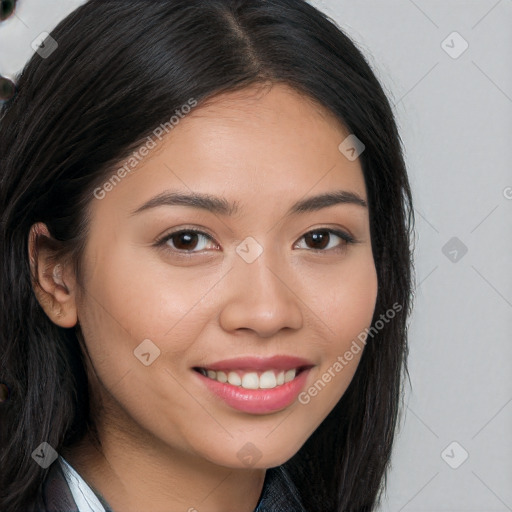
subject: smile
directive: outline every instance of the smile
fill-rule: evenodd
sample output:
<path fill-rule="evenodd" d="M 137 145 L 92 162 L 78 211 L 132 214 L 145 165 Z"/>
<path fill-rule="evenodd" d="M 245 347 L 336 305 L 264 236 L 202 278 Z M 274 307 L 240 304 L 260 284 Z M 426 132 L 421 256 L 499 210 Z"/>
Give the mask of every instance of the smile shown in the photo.
<path fill-rule="evenodd" d="M 209 378 L 221 383 L 227 383 L 231 385 L 253 390 L 258 389 L 272 389 L 283 385 L 293 380 L 306 367 L 299 367 L 290 369 L 285 371 L 283 370 L 271 369 L 264 371 L 254 371 L 232 370 L 218 371 L 202 368 L 195 368 L 196 371 Z"/>

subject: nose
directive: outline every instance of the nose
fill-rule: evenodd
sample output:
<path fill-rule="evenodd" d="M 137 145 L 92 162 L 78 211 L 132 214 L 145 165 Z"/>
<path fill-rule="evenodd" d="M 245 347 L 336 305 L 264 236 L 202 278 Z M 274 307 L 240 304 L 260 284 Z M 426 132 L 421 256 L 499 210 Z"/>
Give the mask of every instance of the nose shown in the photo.
<path fill-rule="evenodd" d="M 229 298 L 224 303 L 219 319 L 221 327 L 228 332 L 247 329 L 264 338 L 273 336 L 283 329 L 299 330 L 303 324 L 303 314 L 300 306 L 302 302 L 294 289 L 289 277 L 290 273 L 283 270 L 282 265 L 270 264 L 264 256 L 265 252 L 258 258 L 250 264 L 242 260 L 237 261 L 234 268 L 228 275 Z"/>

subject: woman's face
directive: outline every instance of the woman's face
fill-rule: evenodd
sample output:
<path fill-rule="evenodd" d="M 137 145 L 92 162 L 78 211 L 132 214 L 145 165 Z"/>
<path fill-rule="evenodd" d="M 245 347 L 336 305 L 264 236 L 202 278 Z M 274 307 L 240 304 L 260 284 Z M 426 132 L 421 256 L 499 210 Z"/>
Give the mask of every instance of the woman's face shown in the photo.
<path fill-rule="evenodd" d="M 284 85 L 277 85 L 266 94 L 253 89 L 222 95 L 209 105 L 191 111 L 154 149 L 101 199 L 92 198 L 89 236 L 84 256 L 83 286 L 76 297 L 77 315 L 98 381 L 93 381 L 109 406 L 99 413 L 102 424 L 130 433 L 149 447 L 160 446 L 228 467 L 273 467 L 291 458 L 337 403 L 351 381 L 363 351 L 355 352 L 349 362 L 344 356 L 360 333 L 371 324 L 377 293 L 377 280 L 371 245 L 368 207 L 354 202 L 313 201 L 295 209 L 295 204 L 325 194 L 343 191 L 367 200 L 360 160 L 350 160 L 337 148 L 349 134 L 323 110 Z M 172 201 L 171 194 L 200 195 L 214 200 L 215 210 L 205 202 Z M 197 368 L 210 369 L 210 377 L 201 374 Z M 293 369 L 305 368 L 293 379 Z M 344 234 L 357 241 L 347 244 Z"/>

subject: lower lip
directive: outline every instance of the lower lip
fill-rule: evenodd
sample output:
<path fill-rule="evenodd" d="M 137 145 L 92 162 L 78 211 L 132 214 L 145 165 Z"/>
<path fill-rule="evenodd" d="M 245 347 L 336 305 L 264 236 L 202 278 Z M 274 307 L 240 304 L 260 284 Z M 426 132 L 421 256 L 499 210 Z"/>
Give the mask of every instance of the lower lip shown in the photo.
<path fill-rule="evenodd" d="M 258 389 L 252 390 L 226 383 L 222 383 L 193 370 L 197 375 L 205 384 L 209 390 L 221 398 L 231 407 L 240 411 L 255 414 L 265 414 L 279 411 L 287 407 L 293 403 L 302 389 L 304 388 L 310 368 L 304 370 L 291 381 L 287 383 L 271 389 Z"/>

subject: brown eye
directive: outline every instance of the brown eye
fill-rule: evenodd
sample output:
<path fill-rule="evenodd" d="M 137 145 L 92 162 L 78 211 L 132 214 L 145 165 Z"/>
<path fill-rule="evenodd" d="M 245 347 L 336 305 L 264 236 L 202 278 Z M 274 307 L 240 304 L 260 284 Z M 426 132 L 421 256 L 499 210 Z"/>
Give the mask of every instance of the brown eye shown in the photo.
<path fill-rule="evenodd" d="M 341 231 L 326 229 L 320 229 L 311 231 L 302 237 L 306 244 L 306 248 L 326 252 L 330 250 L 341 250 L 348 244 L 355 243 L 355 239 L 351 236 Z M 341 244 L 338 240 L 336 244 L 336 239 L 341 239 Z"/>
<path fill-rule="evenodd" d="M 170 246 L 171 250 L 174 250 L 178 252 L 192 253 L 201 251 L 208 248 L 204 242 L 213 240 L 210 236 L 203 232 L 190 229 L 173 232 L 167 235 L 162 240 L 158 241 L 158 245 Z"/>
<path fill-rule="evenodd" d="M 307 244 L 311 244 L 313 249 L 324 249 L 328 244 L 330 240 L 330 233 L 326 231 L 317 231 L 308 233 L 304 237 Z"/>
<path fill-rule="evenodd" d="M 183 232 L 181 233 L 175 234 L 168 240 L 172 240 L 174 247 L 180 250 L 191 250 L 195 248 L 197 244 L 198 235 L 195 233 Z"/>

